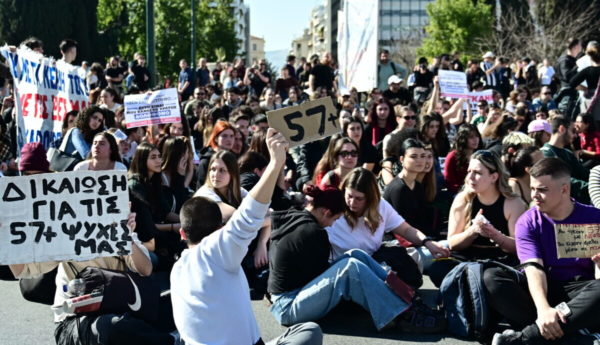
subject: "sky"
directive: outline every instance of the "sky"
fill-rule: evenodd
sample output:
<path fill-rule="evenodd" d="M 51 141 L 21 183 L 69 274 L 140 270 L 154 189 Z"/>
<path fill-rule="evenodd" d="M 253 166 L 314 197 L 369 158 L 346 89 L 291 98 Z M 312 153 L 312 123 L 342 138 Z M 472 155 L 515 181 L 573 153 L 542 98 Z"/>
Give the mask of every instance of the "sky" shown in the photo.
<path fill-rule="evenodd" d="M 292 40 L 302 34 L 304 28 L 308 28 L 311 10 L 318 5 L 323 4 L 323 0 L 245 0 L 244 2 L 250 9 L 250 29 L 251 35 L 264 38 L 265 40 L 265 51 L 269 51 L 286 49 L 290 49 Z"/>

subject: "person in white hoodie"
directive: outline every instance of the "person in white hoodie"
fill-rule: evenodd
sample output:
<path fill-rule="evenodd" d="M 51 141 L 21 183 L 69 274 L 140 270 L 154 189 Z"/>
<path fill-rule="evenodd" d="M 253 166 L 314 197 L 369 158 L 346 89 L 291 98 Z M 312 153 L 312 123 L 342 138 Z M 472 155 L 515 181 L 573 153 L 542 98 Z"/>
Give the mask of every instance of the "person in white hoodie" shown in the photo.
<path fill-rule="evenodd" d="M 182 207 L 180 214 L 182 238 L 187 241 L 188 247 L 174 266 L 171 273 L 171 295 L 175 323 L 183 340 L 189 345 L 202 344 L 219 344 L 244 345 L 263 344 L 251 304 L 248 284 L 241 267 L 241 262 L 245 255 L 249 244 L 256 236 L 264 221 L 278 176 L 284 164 L 288 142 L 280 133 L 271 128 L 267 132 L 267 144 L 271 159 L 259 181 L 226 224 L 222 226 L 222 218 L 218 205 L 213 201 L 203 197 L 195 197 L 187 201 Z M 267 344 L 294 344 L 318 345 L 322 344 L 322 333 L 318 325 L 311 323 L 294 325 L 281 336 L 273 340 Z"/>

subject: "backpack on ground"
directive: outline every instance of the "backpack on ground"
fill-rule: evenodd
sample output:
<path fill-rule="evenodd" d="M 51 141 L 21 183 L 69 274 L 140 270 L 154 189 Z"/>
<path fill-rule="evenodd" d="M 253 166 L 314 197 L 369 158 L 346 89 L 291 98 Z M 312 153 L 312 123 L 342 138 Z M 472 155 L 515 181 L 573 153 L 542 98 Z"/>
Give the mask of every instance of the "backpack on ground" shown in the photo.
<path fill-rule="evenodd" d="M 460 337 L 474 339 L 478 341 L 485 340 L 493 335 L 495 325 L 499 315 L 487 306 L 487 293 L 484 286 L 483 279 L 483 273 L 487 267 L 502 267 L 517 273 L 515 269 L 509 266 L 493 261 L 485 260 L 476 262 L 462 262 L 451 270 L 444 279 L 440 287 L 440 290 L 448 323 L 448 328 L 449 332 Z"/>

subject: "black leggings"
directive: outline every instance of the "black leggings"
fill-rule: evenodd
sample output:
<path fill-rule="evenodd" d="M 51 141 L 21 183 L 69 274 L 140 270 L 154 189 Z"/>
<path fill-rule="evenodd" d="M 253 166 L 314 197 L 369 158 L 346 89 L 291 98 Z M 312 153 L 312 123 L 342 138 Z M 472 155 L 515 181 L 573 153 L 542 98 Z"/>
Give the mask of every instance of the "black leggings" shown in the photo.
<path fill-rule="evenodd" d="M 535 305 L 529 291 L 525 274 L 520 272 L 510 272 L 500 267 L 491 267 L 484 272 L 484 284 L 488 293 L 488 304 L 509 321 L 513 328 L 523 329 L 523 333 L 529 338 L 544 343 L 535 322 L 537 315 Z M 572 312 L 566 324 L 560 324 L 565 333 L 571 333 L 584 328 L 594 332 L 600 330 L 600 320 L 597 316 L 600 306 L 600 280 L 582 280 L 565 282 L 548 281 L 548 301 L 552 307 L 562 302 L 566 302 Z"/>

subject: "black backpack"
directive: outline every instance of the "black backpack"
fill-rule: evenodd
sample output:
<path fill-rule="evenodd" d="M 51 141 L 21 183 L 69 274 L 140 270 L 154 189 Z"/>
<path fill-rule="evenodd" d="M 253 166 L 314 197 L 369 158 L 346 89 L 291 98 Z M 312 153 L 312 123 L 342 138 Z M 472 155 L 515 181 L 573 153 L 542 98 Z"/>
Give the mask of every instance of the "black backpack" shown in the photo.
<path fill-rule="evenodd" d="M 98 314 L 107 314 L 112 313 L 119 314 L 128 313 L 135 317 L 146 321 L 150 323 L 155 323 L 158 318 L 160 291 L 158 287 L 150 277 L 143 277 L 136 273 L 106 269 L 102 268 L 89 266 L 78 273 L 71 264 L 72 269 L 77 272 L 76 277 L 82 279 L 85 284 L 84 294 L 88 294 L 96 291 L 101 292 L 102 298 L 100 309 L 93 313 Z"/>

